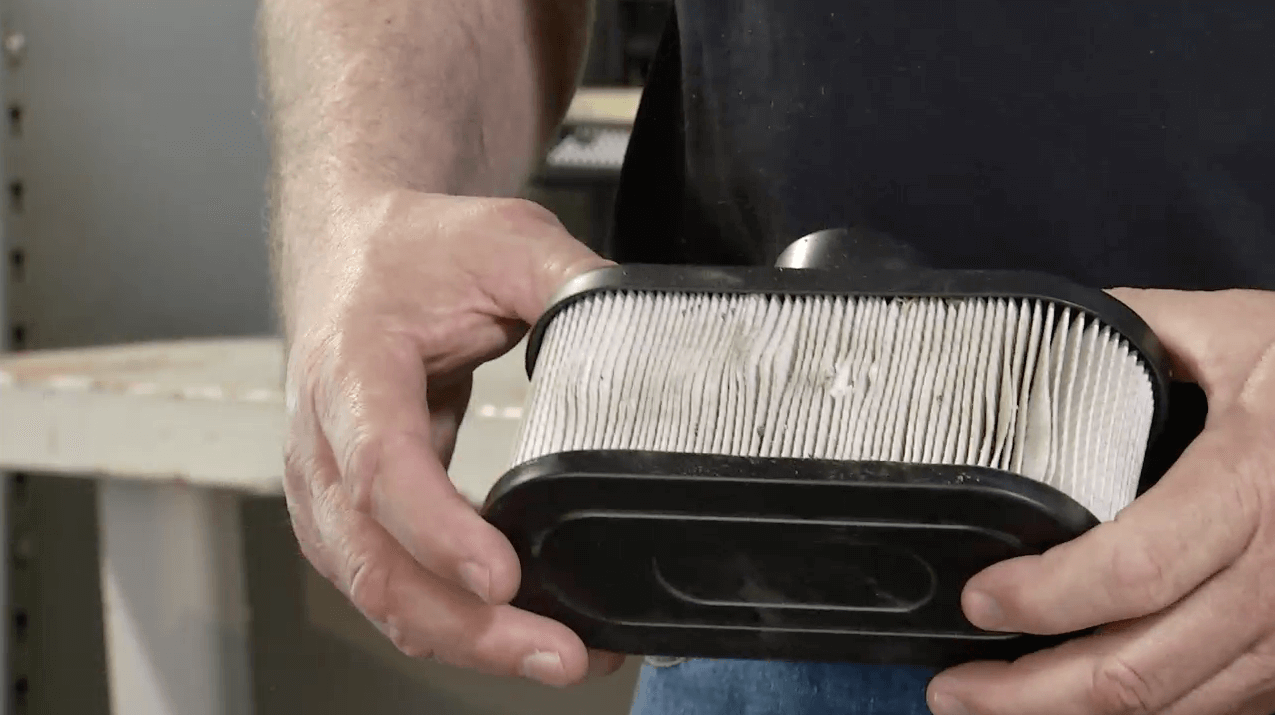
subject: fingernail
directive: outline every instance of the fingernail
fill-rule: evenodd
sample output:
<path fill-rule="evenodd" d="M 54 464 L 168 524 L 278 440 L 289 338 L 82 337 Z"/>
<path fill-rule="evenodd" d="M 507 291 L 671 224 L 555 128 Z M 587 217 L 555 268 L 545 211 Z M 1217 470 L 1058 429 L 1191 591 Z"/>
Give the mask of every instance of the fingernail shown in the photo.
<path fill-rule="evenodd" d="M 957 699 L 949 694 L 938 691 L 932 691 L 929 697 L 929 705 L 932 715 L 968 715 L 968 711 L 963 704 Z"/>
<path fill-rule="evenodd" d="M 523 676 L 547 685 L 558 685 L 562 683 L 565 672 L 559 655 L 555 652 L 537 651 L 525 657 L 522 663 L 522 672 Z"/>
<path fill-rule="evenodd" d="M 964 601 L 965 612 L 968 619 L 976 626 L 989 630 L 996 630 L 1002 623 L 1005 616 L 997 601 L 982 591 L 973 591 L 966 594 Z"/>
<path fill-rule="evenodd" d="M 462 565 L 460 572 L 461 577 L 468 589 L 477 595 L 484 601 L 488 601 L 490 597 L 490 569 L 474 562 L 469 562 Z"/>

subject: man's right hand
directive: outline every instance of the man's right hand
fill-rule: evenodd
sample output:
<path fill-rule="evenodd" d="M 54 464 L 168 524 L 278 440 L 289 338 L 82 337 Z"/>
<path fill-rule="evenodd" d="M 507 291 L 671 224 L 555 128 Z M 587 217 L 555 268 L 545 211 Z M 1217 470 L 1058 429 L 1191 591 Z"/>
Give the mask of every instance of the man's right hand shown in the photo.
<path fill-rule="evenodd" d="M 519 585 L 520 567 L 510 543 L 455 490 L 445 472 L 469 395 L 472 368 L 509 350 L 546 307 L 551 295 L 570 277 L 608 264 L 569 235 L 548 210 L 522 200 L 462 198 L 393 190 L 347 200 L 349 211 L 334 211 L 319 229 L 328 248 L 285 256 L 284 312 L 290 318 L 286 392 L 289 429 L 286 456 L 286 496 L 295 532 L 305 557 L 405 653 L 496 674 L 524 676 L 559 687 L 620 666 L 620 656 L 588 652 L 579 637 L 560 623 L 508 606 Z"/>

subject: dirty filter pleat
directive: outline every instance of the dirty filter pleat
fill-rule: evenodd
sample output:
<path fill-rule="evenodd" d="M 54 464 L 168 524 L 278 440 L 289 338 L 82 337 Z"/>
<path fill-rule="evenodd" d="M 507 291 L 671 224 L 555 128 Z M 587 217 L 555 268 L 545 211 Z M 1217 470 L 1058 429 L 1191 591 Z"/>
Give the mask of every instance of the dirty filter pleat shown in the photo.
<path fill-rule="evenodd" d="M 528 404 L 513 459 L 515 465 L 554 452 L 603 449 L 646 450 L 752 456 L 978 465 L 1011 471 L 1056 487 L 1105 521 L 1134 498 L 1154 406 L 1152 379 L 1126 340 L 1082 312 L 1039 301 L 1003 299 L 909 299 L 618 292 L 584 298 L 565 308 L 548 326 L 537 358 Z"/>

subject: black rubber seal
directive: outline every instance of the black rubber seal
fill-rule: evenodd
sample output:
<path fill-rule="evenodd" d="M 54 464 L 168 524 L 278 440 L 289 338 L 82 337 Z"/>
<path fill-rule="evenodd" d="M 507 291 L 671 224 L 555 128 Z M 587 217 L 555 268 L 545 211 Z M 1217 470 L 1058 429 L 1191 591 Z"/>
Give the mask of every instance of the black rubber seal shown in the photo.
<path fill-rule="evenodd" d="M 1041 551 L 1079 536 L 1098 523 L 1092 514 L 1056 489 L 1013 473 L 979 467 L 745 457 L 637 451 L 591 451 L 554 454 L 524 463 L 507 473 L 494 487 L 482 513 L 510 539 L 522 564 L 522 584 L 513 605 L 563 622 L 593 648 L 638 655 L 840 661 L 944 667 L 971 660 L 1015 658 L 1075 636 L 1042 637 L 982 631 L 965 620 L 958 598 L 967 579 L 996 562 Z"/>

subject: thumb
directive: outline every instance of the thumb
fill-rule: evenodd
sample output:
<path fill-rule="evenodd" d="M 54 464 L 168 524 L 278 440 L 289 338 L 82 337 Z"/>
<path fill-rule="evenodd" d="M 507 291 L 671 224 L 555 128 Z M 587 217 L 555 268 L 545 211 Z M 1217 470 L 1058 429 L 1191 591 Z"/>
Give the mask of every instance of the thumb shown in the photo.
<path fill-rule="evenodd" d="M 1275 340 L 1275 298 L 1269 292 L 1246 290 L 1199 291 L 1117 288 L 1108 292 L 1139 314 L 1161 341 L 1169 356 L 1174 379 L 1197 382 L 1212 401 L 1237 396 L 1247 378 Z"/>

